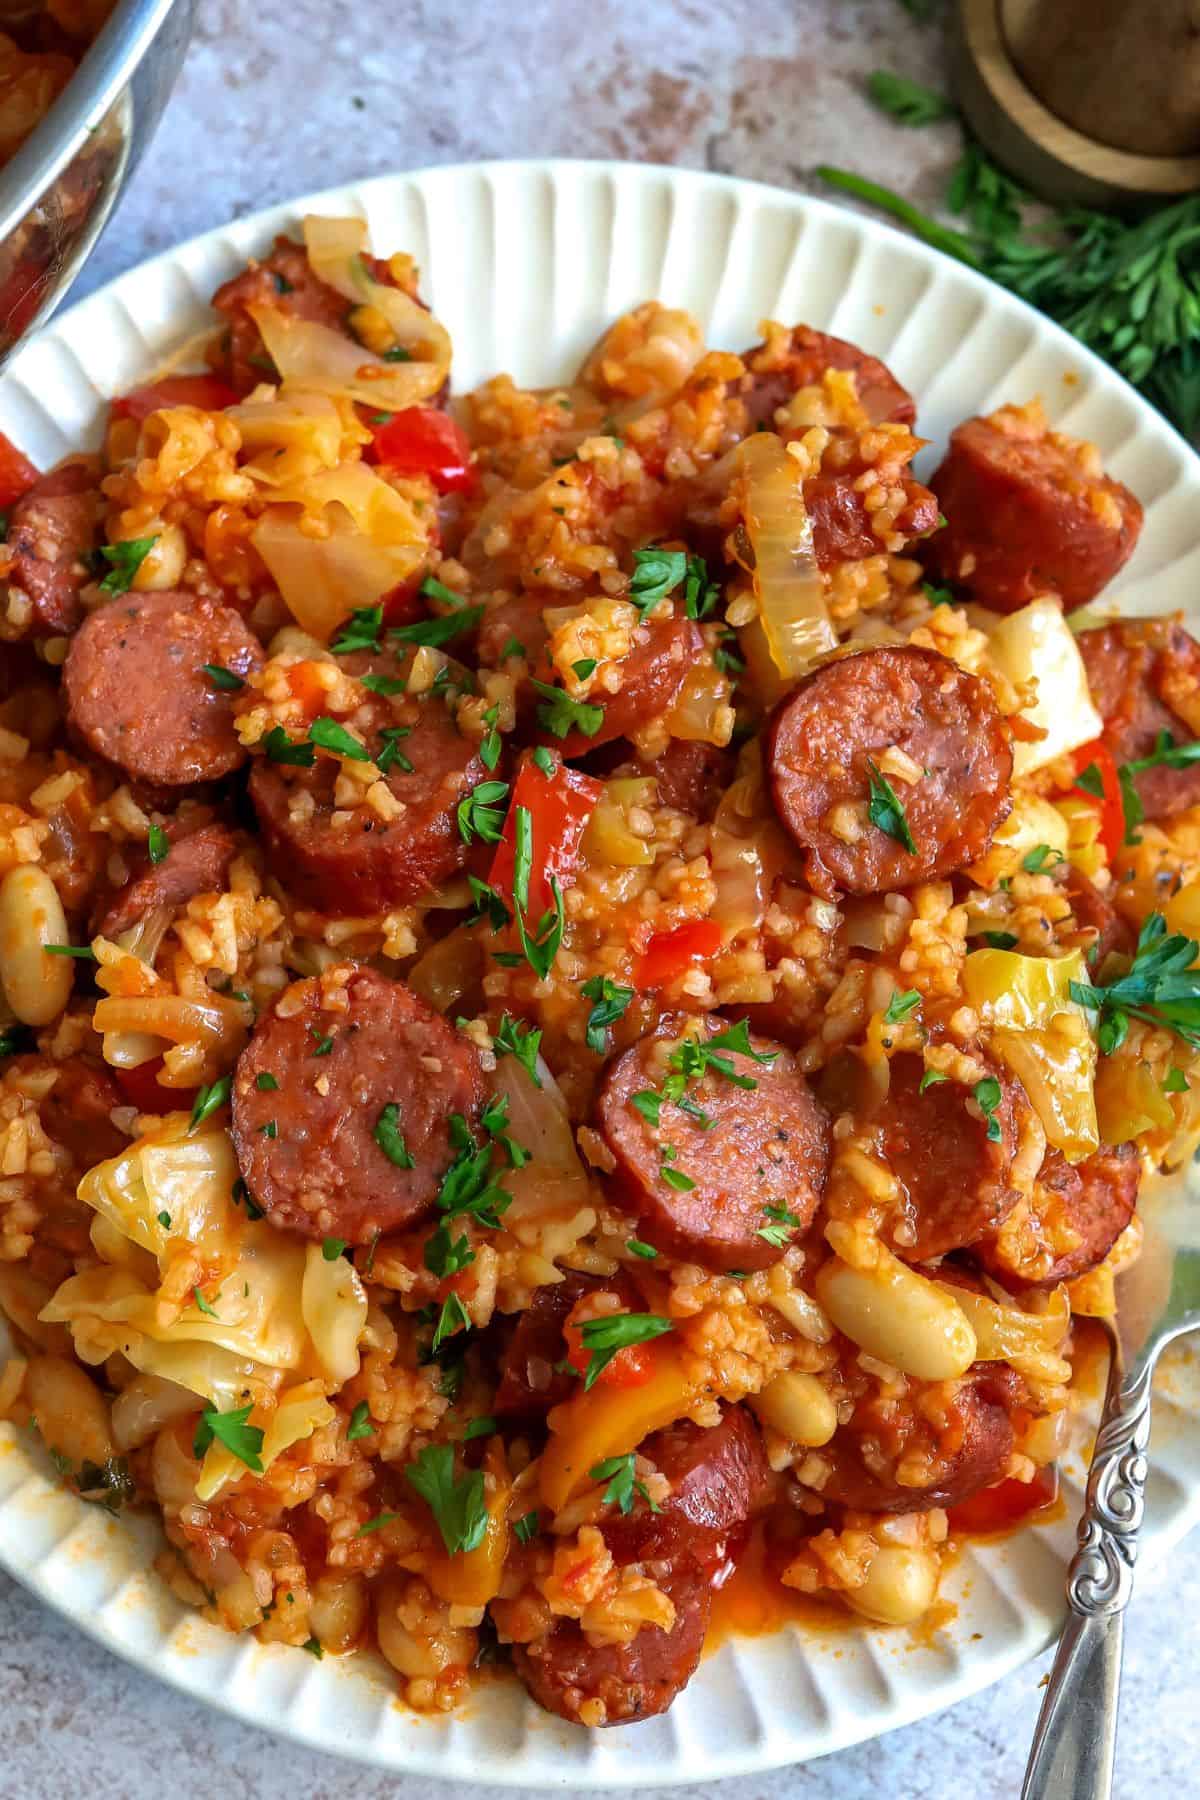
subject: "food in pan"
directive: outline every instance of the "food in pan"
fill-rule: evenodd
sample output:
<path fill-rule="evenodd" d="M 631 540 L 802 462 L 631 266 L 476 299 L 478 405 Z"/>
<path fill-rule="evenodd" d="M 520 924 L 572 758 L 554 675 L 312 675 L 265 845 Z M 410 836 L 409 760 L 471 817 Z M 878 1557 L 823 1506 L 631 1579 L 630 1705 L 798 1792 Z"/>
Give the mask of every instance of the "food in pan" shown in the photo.
<path fill-rule="evenodd" d="M 661 1713 L 698 1666 L 719 1587 L 754 1575 L 782 1615 L 800 1593 L 892 1626 L 926 1618 L 955 1543 L 1044 1506 L 1071 1423 L 1077 1319 L 1112 1310 L 1115 1275 L 1137 1255 L 1139 1184 L 1188 1155 L 1199 1134 L 1200 650 L 1177 619 L 1119 620 L 1103 595 L 1136 546 L 1139 502 L 1031 402 L 960 424 L 927 486 L 912 474 L 918 403 L 878 359 L 820 331 L 772 325 L 742 354 L 707 349 L 693 318 L 652 302 L 620 318 L 563 387 L 523 391 L 504 375 L 456 395 L 449 344 L 405 256 L 373 257 L 361 222 L 313 218 L 218 290 L 206 366 L 175 367 L 112 402 L 101 449 L 41 474 L 5 444 L 0 744 L 0 973 L 6 1009 L 0 1084 L 0 1299 L 14 1336 L 0 1399 L 85 1499 L 162 1516 L 161 1575 L 213 1622 L 321 1656 L 376 1643 L 413 1707 L 452 1709 L 481 1659 L 509 1661 L 539 1704 L 590 1727 Z"/>

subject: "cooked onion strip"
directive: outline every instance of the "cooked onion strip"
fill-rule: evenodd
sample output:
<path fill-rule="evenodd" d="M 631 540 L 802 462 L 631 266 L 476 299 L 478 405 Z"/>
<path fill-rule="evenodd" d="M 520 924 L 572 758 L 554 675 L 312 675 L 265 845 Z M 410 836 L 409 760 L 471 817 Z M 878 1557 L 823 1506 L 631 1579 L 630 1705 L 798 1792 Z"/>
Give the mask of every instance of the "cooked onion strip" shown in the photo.
<path fill-rule="evenodd" d="M 738 447 L 743 486 L 743 514 L 746 532 L 754 553 L 753 582 L 758 604 L 758 618 L 775 670 L 788 684 L 803 675 L 813 662 L 836 647 L 836 637 L 827 609 L 824 588 L 814 553 L 812 523 L 805 506 L 799 467 L 776 435 L 765 432 L 752 434 Z"/>

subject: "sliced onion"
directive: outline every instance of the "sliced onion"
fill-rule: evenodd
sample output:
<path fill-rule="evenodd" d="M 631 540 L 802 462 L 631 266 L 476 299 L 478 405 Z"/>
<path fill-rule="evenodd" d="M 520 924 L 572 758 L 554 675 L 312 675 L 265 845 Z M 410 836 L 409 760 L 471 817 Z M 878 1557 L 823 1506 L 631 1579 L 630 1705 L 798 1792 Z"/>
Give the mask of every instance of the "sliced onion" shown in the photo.
<path fill-rule="evenodd" d="M 277 307 L 251 305 L 248 309 L 260 331 L 266 349 L 286 385 L 328 393 L 343 394 L 375 409 L 399 410 L 422 403 L 438 391 L 446 375 L 440 363 L 420 361 L 393 363 L 376 356 L 333 327 L 287 314 Z"/>
<path fill-rule="evenodd" d="M 508 1098 L 509 1135 L 531 1155 L 524 1168 L 507 1171 L 502 1183 L 514 1200 L 504 1219 L 509 1228 L 549 1215 L 570 1216 L 591 1203 L 590 1184 L 577 1148 L 564 1097 L 540 1056 L 535 1067 L 542 1086 L 538 1088 L 523 1065 L 513 1056 L 500 1057 L 491 1079 L 495 1092 Z"/>
<path fill-rule="evenodd" d="M 728 676 L 720 672 L 710 660 L 703 660 L 689 670 L 679 694 L 664 721 L 672 736 L 687 741 L 707 743 L 722 747 L 729 742 L 734 722 L 732 699 L 732 682 Z"/>
<path fill-rule="evenodd" d="M 836 635 L 828 614 L 823 584 L 814 553 L 812 524 L 804 502 L 800 469 L 777 436 L 765 432 L 752 434 L 739 447 L 739 465 L 744 480 L 743 517 L 754 555 L 753 577 L 762 631 L 774 666 L 786 683 L 797 679 L 820 657 L 836 647 Z"/>
<path fill-rule="evenodd" d="M 405 977 L 406 984 L 438 1012 L 445 1012 L 462 1001 L 464 995 L 481 981 L 483 970 L 483 946 L 477 929 L 460 926 L 432 944 L 409 969 Z"/>

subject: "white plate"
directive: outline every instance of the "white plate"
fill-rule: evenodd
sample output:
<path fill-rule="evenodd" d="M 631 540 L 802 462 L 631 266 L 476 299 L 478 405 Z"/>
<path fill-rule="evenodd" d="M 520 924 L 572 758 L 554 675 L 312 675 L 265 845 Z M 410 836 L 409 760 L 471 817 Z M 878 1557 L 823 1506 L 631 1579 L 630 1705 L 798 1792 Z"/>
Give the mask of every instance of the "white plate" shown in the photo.
<path fill-rule="evenodd" d="M 754 341 L 760 319 L 806 320 L 877 351 L 918 398 L 922 430 L 938 443 L 964 415 L 1040 392 L 1053 421 L 1098 443 L 1108 468 L 1133 488 L 1147 509 L 1142 541 L 1118 588 L 1122 606 L 1136 611 L 1196 610 L 1200 583 L 1200 461 L 1165 423 L 1108 369 L 1035 312 L 954 262 L 873 221 L 806 197 L 722 177 L 643 166 L 557 162 L 442 168 L 328 192 L 212 233 L 140 267 L 60 317 L 0 377 L 0 427 L 43 465 L 98 435 L 103 399 L 143 379 L 175 342 L 207 322 L 205 303 L 216 286 L 308 211 L 366 214 L 376 250 L 407 249 L 423 268 L 423 291 L 453 335 L 458 389 L 504 369 L 526 384 L 563 380 L 612 316 L 648 296 L 697 312 L 713 345 L 736 349 Z M 320 1749 L 411 1772 L 523 1786 L 591 1787 L 713 1779 L 818 1756 L 926 1715 L 994 1681 L 1044 1647 L 1059 1626 L 1063 1566 L 1079 1501 L 1080 1452 L 1068 1462 L 1067 1517 L 965 1555 L 945 1585 L 958 1617 L 930 1641 L 860 1630 L 823 1638 L 795 1630 L 723 1644 L 664 1718 L 596 1734 L 570 1728 L 532 1707 L 515 1682 L 487 1684 L 451 1719 L 423 1719 L 401 1709 L 384 1666 L 366 1658 L 323 1660 L 221 1633 L 173 1602 L 149 1570 L 156 1534 L 146 1521 L 121 1526 L 59 1491 L 25 1435 L 0 1425 L 0 1563 L 110 1649 L 193 1695 Z M 1186 1359 L 1177 1363 L 1159 1405 L 1142 1554 L 1158 1558 L 1200 1517 L 1200 1380 Z"/>

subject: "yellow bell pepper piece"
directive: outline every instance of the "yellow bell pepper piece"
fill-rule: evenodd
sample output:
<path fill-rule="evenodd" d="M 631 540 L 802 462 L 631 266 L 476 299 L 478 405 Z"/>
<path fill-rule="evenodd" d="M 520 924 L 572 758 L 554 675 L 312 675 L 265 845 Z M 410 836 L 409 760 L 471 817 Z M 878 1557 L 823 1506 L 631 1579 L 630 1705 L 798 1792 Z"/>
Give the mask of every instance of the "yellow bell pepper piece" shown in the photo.
<path fill-rule="evenodd" d="M 1190 883 L 1184 886 L 1161 907 L 1169 932 L 1182 934 L 1195 941 L 1200 941 L 1200 883 Z"/>
<path fill-rule="evenodd" d="M 1012 812 L 996 832 L 986 856 L 969 870 L 971 877 L 983 887 L 993 888 L 1002 878 L 1010 878 L 1020 870 L 1024 856 L 1043 843 L 1065 859 L 1068 851 L 1069 830 L 1066 820 L 1057 807 L 1045 798 L 1031 793 L 1019 792 L 1014 797 Z M 1053 867 L 1058 858 L 1047 858 L 1048 867 Z"/>
<path fill-rule="evenodd" d="M 653 778 L 631 778 L 617 778 L 605 784 L 605 793 L 592 812 L 584 834 L 583 849 L 589 862 L 625 867 L 649 866 L 655 858 L 652 843 L 632 832 L 629 820 L 630 809 L 653 807 L 656 796 L 656 784 Z"/>
<path fill-rule="evenodd" d="M 670 1424 L 687 1413 L 703 1391 L 703 1383 L 687 1371 L 683 1353 L 676 1345 L 656 1344 L 651 1378 L 635 1387 L 621 1388 L 599 1384 L 551 1411 L 550 1417 L 551 1434 L 540 1463 L 540 1491 L 545 1504 L 556 1512 L 588 1482 L 590 1469 L 603 1461 L 635 1450 L 647 1435 Z"/>
<path fill-rule="evenodd" d="M 1067 861 L 1090 879 L 1107 866 L 1107 856 L 1100 842 L 1100 811 L 1095 803 L 1085 798 L 1068 795 L 1056 800 L 1055 809 L 1065 821 L 1068 829 Z"/>
<path fill-rule="evenodd" d="M 1089 983 L 1089 976 L 1081 950 L 1057 959 L 1030 957 L 1006 950 L 983 949 L 968 956 L 964 966 L 964 986 L 968 1000 L 991 1030 L 993 1045 L 1002 1062 L 1018 1077 L 1041 1121 L 1049 1143 L 1060 1149 L 1069 1162 L 1078 1162 L 1097 1149 L 1100 1139 L 1094 1090 L 1097 1054 L 1086 1013 L 1070 997 L 1070 982 Z"/>
<path fill-rule="evenodd" d="M 1118 1144 L 1132 1140 L 1144 1133 L 1156 1129 L 1174 1131 L 1175 1121 L 1171 1105 L 1149 1065 L 1126 1054 L 1105 1058 L 1097 1075 L 1095 1094 L 1099 1121 L 1105 1143 Z"/>
<path fill-rule="evenodd" d="M 488 1520 L 484 1538 L 475 1550 L 451 1556 L 444 1551 L 439 1552 L 425 1569 L 426 1581 L 437 1596 L 451 1605 L 484 1606 L 499 1594 L 503 1568 L 509 1547 L 508 1513 L 512 1490 L 512 1481 L 501 1438 L 493 1438 L 484 1459 L 485 1499 Z"/>

